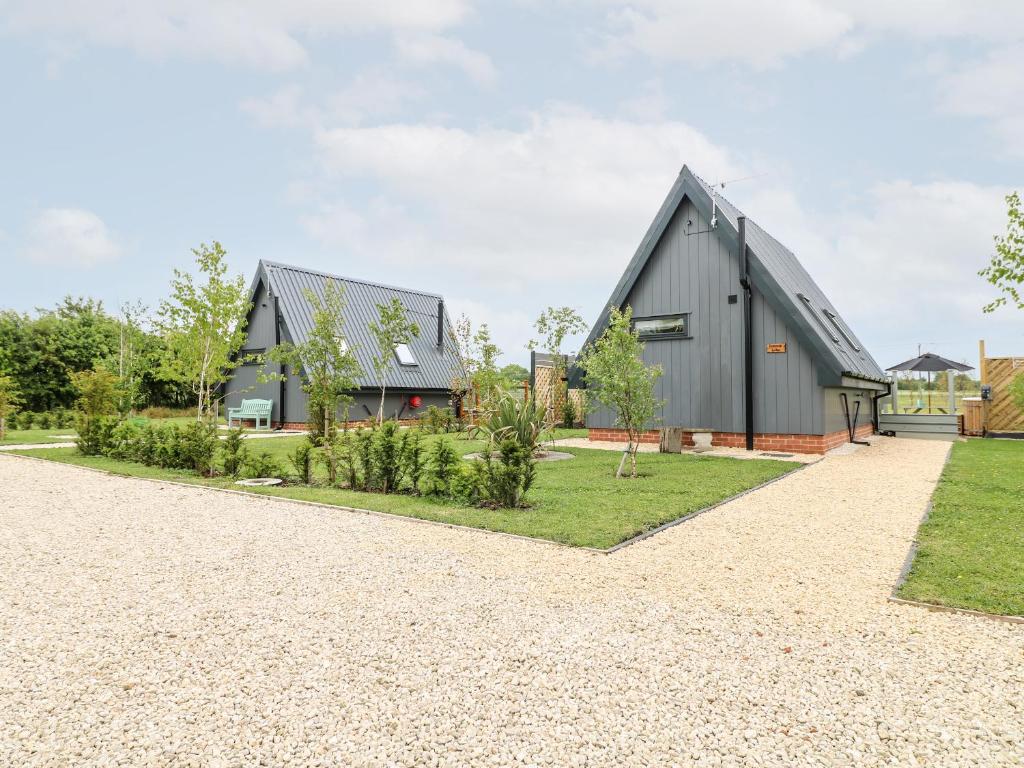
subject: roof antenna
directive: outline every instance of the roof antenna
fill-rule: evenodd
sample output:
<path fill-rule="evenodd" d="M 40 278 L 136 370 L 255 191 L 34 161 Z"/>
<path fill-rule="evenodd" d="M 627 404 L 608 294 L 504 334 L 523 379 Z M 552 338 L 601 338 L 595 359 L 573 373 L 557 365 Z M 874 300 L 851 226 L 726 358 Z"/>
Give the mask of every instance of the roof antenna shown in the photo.
<path fill-rule="evenodd" d="M 717 196 L 716 187 L 724 190 L 725 185 L 758 178 L 768 175 L 766 172 L 754 175 L 716 182 L 711 184 L 712 210 L 712 215 L 710 221 L 710 229 L 716 229 L 718 225 L 717 212 Z"/>

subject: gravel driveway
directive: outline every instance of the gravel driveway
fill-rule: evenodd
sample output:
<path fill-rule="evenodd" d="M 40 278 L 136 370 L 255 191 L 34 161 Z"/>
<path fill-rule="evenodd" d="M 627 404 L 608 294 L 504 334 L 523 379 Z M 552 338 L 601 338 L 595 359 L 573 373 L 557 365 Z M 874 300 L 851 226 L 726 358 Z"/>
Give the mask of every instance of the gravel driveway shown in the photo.
<path fill-rule="evenodd" d="M 483 533 L 108 476 L 0 455 L 0 766 L 195 765 L 453 766 L 524 765 L 1020 766 L 1024 761 L 1024 627 L 886 603 L 948 448 L 946 443 L 884 439 L 870 449 L 830 457 L 761 490 L 610 556 Z"/>

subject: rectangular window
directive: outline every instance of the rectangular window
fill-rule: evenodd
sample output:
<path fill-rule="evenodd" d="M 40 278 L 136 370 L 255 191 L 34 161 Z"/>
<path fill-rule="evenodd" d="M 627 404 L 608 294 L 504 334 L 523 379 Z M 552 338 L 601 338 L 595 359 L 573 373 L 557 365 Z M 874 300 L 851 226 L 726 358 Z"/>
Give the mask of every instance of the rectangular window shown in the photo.
<path fill-rule="evenodd" d="M 416 366 L 417 362 L 407 344 L 400 344 L 396 346 L 395 351 L 396 356 L 400 364 L 404 366 Z"/>
<path fill-rule="evenodd" d="M 859 353 L 861 349 L 853 339 L 851 334 L 843 324 L 838 316 L 834 313 L 827 309 L 823 309 L 822 311 L 835 327 L 851 348 Z"/>
<path fill-rule="evenodd" d="M 668 338 L 689 337 L 689 313 L 684 314 L 668 315 L 654 317 L 638 318 L 634 320 L 634 326 L 640 337 L 645 339 Z"/>
<path fill-rule="evenodd" d="M 809 298 L 801 292 L 796 295 L 804 304 L 811 315 L 820 327 L 831 339 L 834 343 L 838 344 L 840 340 L 839 338 L 824 321 L 820 315 L 815 310 Z"/>

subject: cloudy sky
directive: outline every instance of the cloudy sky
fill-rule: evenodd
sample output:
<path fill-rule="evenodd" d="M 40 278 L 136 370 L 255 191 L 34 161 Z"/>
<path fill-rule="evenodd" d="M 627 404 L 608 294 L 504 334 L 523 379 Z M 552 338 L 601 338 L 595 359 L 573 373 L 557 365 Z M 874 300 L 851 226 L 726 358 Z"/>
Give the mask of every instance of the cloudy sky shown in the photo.
<path fill-rule="evenodd" d="M 992 235 L 1004 231 L 1006 192 L 1024 187 L 1024 2 L 947 0 L 725 0 L 377 1 L 172 0 L 0 0 L 0 81 L 5 102 L 0 127 L 0 305 L 26 310 L 52 305 L 65 293 L 95 295 L 112 307 L 137 297 L 154 306 L 167 288 L 172 268 L 190 265 L 190 246 L 217 238 L 228 248 L 233 268 L 249 276 L 263 257 L 445 294 L 454 309 L 491 324 L 508 360 L 525 360 L 531 320 L 548 304 L 570 304 L 594 320 L 684 162 L 708 180 L 750 179 L 727 185 L 724 194 L 795 251 L 884 367 L 917 353 L 917 345 L 975 364 L 979 337 L 997 354 L 1024 354 L 1024 322 L 1011 309 L 984 316 L 979 309 L 993 294 L 976 273 L 992 252 Z"/>

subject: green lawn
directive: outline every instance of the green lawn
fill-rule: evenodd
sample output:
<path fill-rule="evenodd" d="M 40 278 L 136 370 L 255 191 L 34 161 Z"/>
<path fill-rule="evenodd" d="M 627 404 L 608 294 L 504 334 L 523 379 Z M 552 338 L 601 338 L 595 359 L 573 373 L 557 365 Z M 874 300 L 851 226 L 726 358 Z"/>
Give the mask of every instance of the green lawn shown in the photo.
<path fill-rule="evenodd" d="M 919 544 L 909 577 L 899 591 L 899 597 L 1005 615 L 1024 615 L 1024 442 L 986 439 L 973 439 L 953 446 L 950 460 L 935 491 L 931 513 L 917 535 Z"/>
<path fill-rule="evenodd" d="M 564 449 L 577 457 L 571 460 L 538 464 L 537 481 L 527 497 L 530 509 L 496 510 L 470 507 L 424 497 L 366 493 L 337 488 L 292 486 L 253 490 L 258 493 L 366 509 L 505 532 L 570 544 L 604 549 L 660 525 L 713 504 L 800 467 L 792 462 L 659 454 L 642 454 L 639 465 L 645 476 L 637 480 L 616 480 L 613 475 L 619 459 L 619 453 L 589 449 Z M 179 470 L 165 470 L 103 458 L 79 456 L 72 448 L 24 450 L 27 455 L 102 469 L 126 475 L 183 481 L 206 485 L 236 488 L 229 479 L 205 479 Z M 249 450 L 270 452 L 287 467 L 286 456 L 303 438 L 293 437 L 248 441 Z M 462 455 L 481 449 L 482 442 L 460 439 L 454 443 Z"/>
<path fill-rule="evenodd" d="M 72 444 L 73 440 L 60 440 L 57 435 L 76 435 L 74 427 L 61 428 L 17 430 L 7 430 L 4 440 L 0 440 L 0 445 L 38 444 L 66 442 Z"/>

